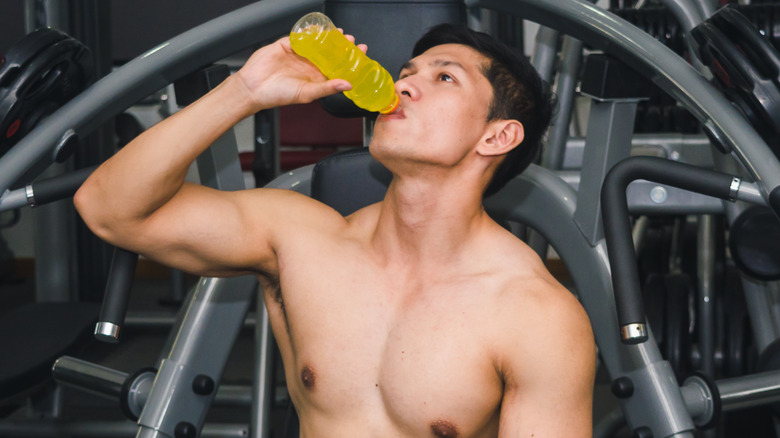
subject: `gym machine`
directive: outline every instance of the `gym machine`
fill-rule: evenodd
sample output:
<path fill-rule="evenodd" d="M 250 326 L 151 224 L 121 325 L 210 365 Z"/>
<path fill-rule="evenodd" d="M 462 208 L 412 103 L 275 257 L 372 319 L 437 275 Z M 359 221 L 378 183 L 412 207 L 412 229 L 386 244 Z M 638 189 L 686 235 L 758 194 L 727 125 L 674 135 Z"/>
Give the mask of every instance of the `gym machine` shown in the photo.
<path fill-rule="evenodd" d="M 637 96 L 595 96 L 590 123 L 599 129 L 589 129 L 577 192 L 554 172 L 535 165 L 485 204 L 493 213 L 512 221 L 524 223 L 539 231 L 563 258 L 573 276 L 578 296 L 591 318 L 599 349 L 628 423 L 637 436 L 692 436 L 695 428 L 712 422 L 721 410 L 777 401 L 778 373 L 754 374 L 713 382 L 693 376 L 679 385 L 669 362 L 663 359 L 651 331 L 647 330 L 630 285 L 618 284 L 613 291 L 611 275 L 620 263 L 609 264 L 608 250 L 616 239 L 602 236 L 600 206 L 613 202 L 600 200 L 599 187 L 610 168 L 620 168 L 631 144 L 631 124 L 622 123 L 636 111 Z M 483 7 L 529 19 L 569 35 L 628 64 L 681 103 L 699 120 L 714 143 L 737 158 L 751 182 L 734 183 L 734 175 L 727 175 L 728 185 L 715 194 L 765 206 L 777 215 L 780 208 L 780 162 L 765 141 L 720 91 L 702 77 L 696 70 L 649 35 L 590 4 L 564 0 L 522 1 L 478 0 L 466 2 L 467 7 Z M 286 32 L 297 17 L 322 5 L 319 1 L 264 1 L 222 17 L 179 36 L 96 83 L 30 132 L 0 160 L 0 210 L 24 205 L 20 189 L 10 190 L 37 161 L 48 160 L 57 144 L 73 135 L 83 135 L 96 127 L 101 121 L 200 66 L 255 43 Z M 254 284 L 233 284 L 228 280 L 203 278 L 185 306 L 187 310 L 175 331 L 177 342 L 151 386 L 140 377 L 136 389 L 148 392 L 140 415 L 137 436 L 196 436 L 219 383 L 218 371 L 227 353 L 202 356 L 208 342 L 225 342 L 225 332 L 209 329 L 246 312 L 242 307 L 224 311 L 222 304 L 236 298 L 247 301 Z M 255 404 L 251 433 L 261 437 L 267 405 L 268 353 L 271 337 L 265 318 L 257 324 L 259 347 L 258 377 L 252 397 Z M 273 187 L 291 188 L 309 194 L 311 190 L 312 166 L 287 174 L 271 183 Z M 95 371 L 90 381 L 96 382 L 113 379 Z M 64 360 L 60 371 L 76 367 L 72 361 Z M 192 387 L 192 391 L 172 391 Z"/>

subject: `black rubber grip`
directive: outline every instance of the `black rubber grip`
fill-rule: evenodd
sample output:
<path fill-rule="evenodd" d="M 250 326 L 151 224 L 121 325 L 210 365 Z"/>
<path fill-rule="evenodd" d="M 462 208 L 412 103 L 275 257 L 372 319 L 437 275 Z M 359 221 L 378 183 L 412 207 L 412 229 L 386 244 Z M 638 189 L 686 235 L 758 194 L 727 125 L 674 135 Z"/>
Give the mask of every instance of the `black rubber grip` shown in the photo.
<path fill-rule="evenodd" d="M 646 317 L 641 292 L 635 252 L 633 245 L 626 195 L 626 189 L 629 183 L 635 180 L 642 179 L 724 199 L 729 199 L 733 176 L 681 163 L 654 157 L 630 157 L 615 165 L 606 176 L 601 191 L 601 204 L 605 238 L 610 265 L 619 326 L 624 327 L 630 324 L 645 323 Z M 623 340 L 627 343 L 640 343 L 647 339 Z"/>
<path fill-rule="evenodd" d="M 36 206 L 41 205 L 73 196 L 78 189 L 92 172 L 96 169 L 97 165 L 91 167 L 85 168 L 66 174 L 31 183 Z"/>
<path fill-rule="evenodd" d="M 130 292 L 138 259 L 138 254 L 119 248 L 115 248 L 99 318 L 99 323 L 111 323 L 121 328 L 125 319 Z M 107 340 L 103 338 L 98 337 L 98 339 Z"/>

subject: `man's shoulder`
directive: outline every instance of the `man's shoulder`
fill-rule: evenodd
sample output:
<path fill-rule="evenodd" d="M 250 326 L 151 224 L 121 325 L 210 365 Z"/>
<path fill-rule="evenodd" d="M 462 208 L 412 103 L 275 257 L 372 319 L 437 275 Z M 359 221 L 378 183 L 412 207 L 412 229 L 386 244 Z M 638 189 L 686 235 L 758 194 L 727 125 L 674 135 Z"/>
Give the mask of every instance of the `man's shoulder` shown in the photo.
<path fill-rule="evenodd" d="M 508 266 L 514 265 L 516 269 L 508 270 L 500 289 L 496 291 L 496 298 L 494 305 L 500 318 L 495 319 L 501 327 L 499 336 L 511 343 L 519 340 L 531 349 L 537 349 L 541 344 L 565 347 L 573 338 L 580 342 L 593 343 L 593 338 L 589 317 L 576 296 L 553 277 L 544 264 L 533 251 L 521 242 L 520 246 L 512 245 L 506 251 Z"/>
<path fill-rule="evenodd" d="M 345 218 L 334 209 L 327 205 L 310 197 L 291 190 L 260 188 L 235 193 L 247 198 L 242 203 L 246 208 L 247 220 L 251 221 L 253 217 L 269 217 L 275 221 L 275 225 L 283 229 L 291 227 L 302 227 L 307 230 L 312 228 L 325 230 L 331 228 L 339 229 L 346 225 Z"/>

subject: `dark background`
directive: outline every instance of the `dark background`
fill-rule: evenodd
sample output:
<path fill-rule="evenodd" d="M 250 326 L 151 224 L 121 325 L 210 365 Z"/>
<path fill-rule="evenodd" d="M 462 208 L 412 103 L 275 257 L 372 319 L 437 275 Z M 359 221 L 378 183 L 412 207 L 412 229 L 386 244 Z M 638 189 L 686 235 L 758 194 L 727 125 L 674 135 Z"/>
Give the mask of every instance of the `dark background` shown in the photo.
<path fill-rule="evenodd" d="M 251 0 L 98 0 L 102 3 L 108 4 L 110 18 L 109 23 L 111 46 L 114 63 L 123 63 L 139 55 L 157 45 L 191 28 L 223 14 L 255 2 Z M 24 0 L 3 0 L 0 9 L 0 53 L 5 53 L 7 49 L 25 35 Z"/>

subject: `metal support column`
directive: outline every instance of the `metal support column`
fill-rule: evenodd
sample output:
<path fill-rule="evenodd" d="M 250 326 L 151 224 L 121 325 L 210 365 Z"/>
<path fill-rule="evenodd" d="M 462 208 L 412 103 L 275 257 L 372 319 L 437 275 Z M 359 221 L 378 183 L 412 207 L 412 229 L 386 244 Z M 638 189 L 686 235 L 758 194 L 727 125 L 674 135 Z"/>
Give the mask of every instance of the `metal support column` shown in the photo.
<path fill-rule="evenodd" d="M 76 274 L 74 229 L 75 225 L 75 212 L 68 201 L 59 201 L 34 209 L 35 294 L 36 302 L 65 302 L 73 300 L 78 287 Z M 67 33 L 70 32 L 70 15 L 67 5 L 60 1 L 52 0 L 35 1 L 27 0 L 25 4 L 26 33 L 44 26 L 50 26 Z M 71 163 L 54 164 L 39 176 L 43 179 L 53 177 L 70 172 Z"/>

